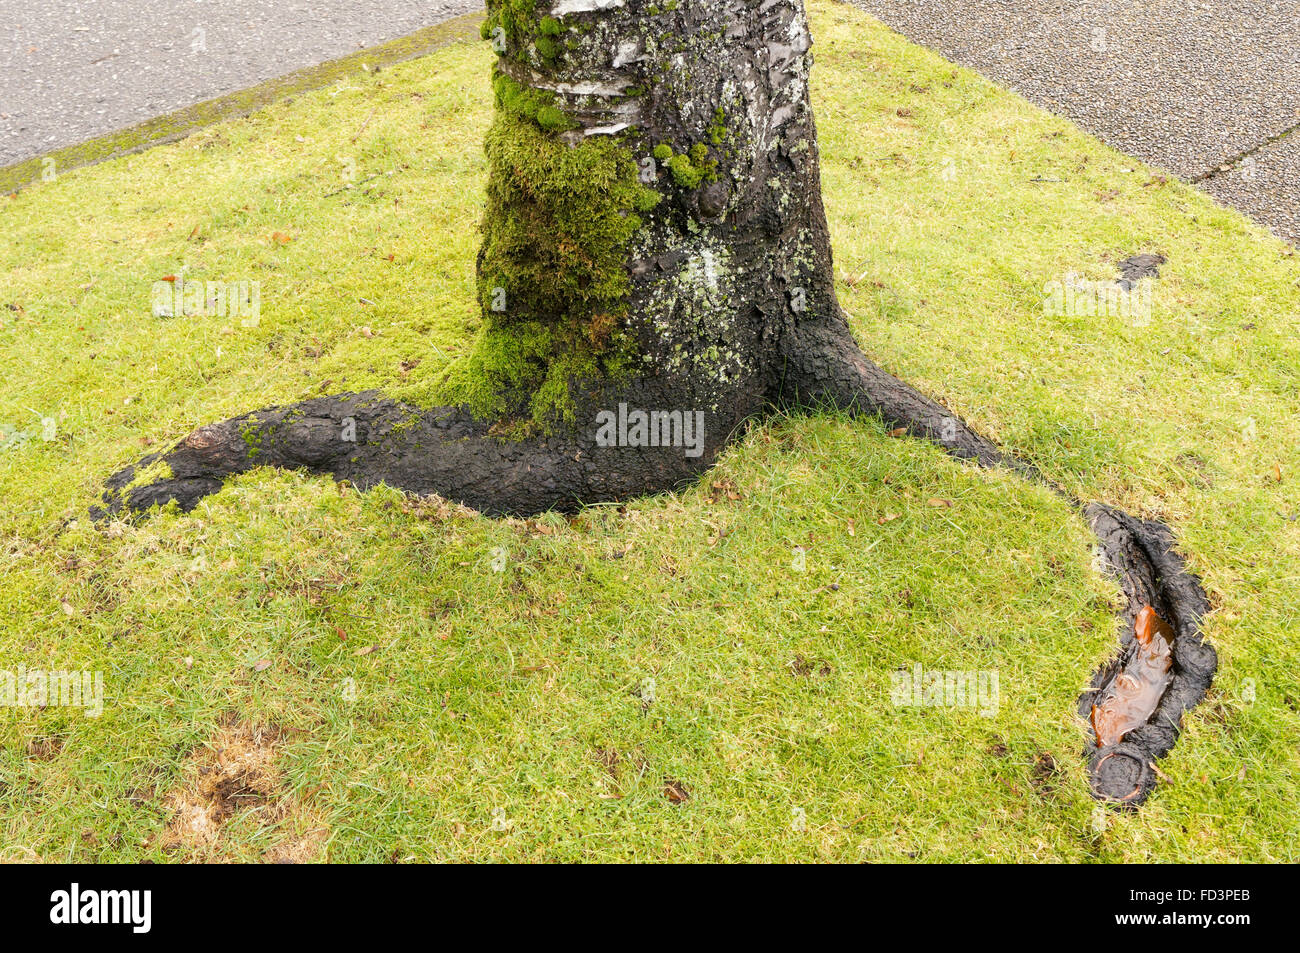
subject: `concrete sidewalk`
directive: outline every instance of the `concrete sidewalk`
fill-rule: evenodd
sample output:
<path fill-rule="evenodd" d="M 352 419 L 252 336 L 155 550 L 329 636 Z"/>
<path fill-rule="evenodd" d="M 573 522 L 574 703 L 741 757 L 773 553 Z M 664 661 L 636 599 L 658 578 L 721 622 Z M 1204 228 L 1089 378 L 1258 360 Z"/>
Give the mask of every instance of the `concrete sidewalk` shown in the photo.
<path fill-rule="evenodd" d="M 1068 118 L 1116 148 L 1169 171 L 1261 221 L 1286 240 L 1300 244 L 1300 10 L 1300 0 L 850 0 L 902 34 Z"/>
<path fill-rule="evenodd" d="M 483 11 L 483 0 L 229 0 L 223 3 L 168 0 L 101 0 L 89 4 L 75 0 L 0 0 L 0 167 L 130 126 L 136 123 L 409 34 L 461 14 Z"/>

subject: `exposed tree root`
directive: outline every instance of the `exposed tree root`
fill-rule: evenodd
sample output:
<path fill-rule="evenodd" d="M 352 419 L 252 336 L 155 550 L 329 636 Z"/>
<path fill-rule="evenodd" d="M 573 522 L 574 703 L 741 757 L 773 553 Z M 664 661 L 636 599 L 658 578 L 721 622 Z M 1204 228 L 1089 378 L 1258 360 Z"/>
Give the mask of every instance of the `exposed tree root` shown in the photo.
<path fill-rule="evenodd" d="M 329 475 L 363 489 L 382 483 L 416 494 L 437 494 L 492 515 L 523 515 L 661 492 L 686 484 L 708 469 L 742 417 L 710 416 L 715 429 L 696 458 L 685 455 L 680 447 L 644 448 L 610 458 L 610 448 L 597 446 L 592 428 L 581 426 L 565 437 L 512 440 L 494 436 L 487 425 L 454 408 L 423 411 L 371 392 L 324 397 L 261 411 L 200 428 L 169 451 L 149 456 L 111 477 L 96 517 L 176 501 L 184 511 L 220 488 L 225 477 L 265 465 Z M 1079 705 L 1086 719 L 1094 700 L 1134 658 L 1133 623 L 1142 607 L 1151 606 L 1174 627 L 1173 680 L 1146 724 L 1127 733 L 1118 744 L 1085 750 L 1096 797 L 1129 807 L 1141 803 L 1155 785 L 1154 761 L 1173 748 L 1183 715 L 1205 695 L 1216 667 L 1216 653 L 1202 638 L 1199 624 L 1209 605 L 1198 580 L 1185 569 L 1167 525 L 1133 517 L 1103 504 L 1083 504 L 1061 493 L 1079 509 L 1096 534 L 1105 563 L 1124 593 L 1120 654 L 1098 672 Z M 1005 467 L 1051 487 L 1036 469 L 999 449 L 942 406 L 873 364 L 857 346 L 841 313 L 832 319 L 800 325 L 785 336 L 769 397 L 772 404 L 799 409 L 826 407 L 873 415 L 986 468 Z"/>
<path fill-rule="evenodd" d="M 693 481 L 710 466 L 729 436 L 728 428 L 705 436 L 698 458 L 683 454 L 681 447 L 648 447 L 631 454 L 620 454 L 616 467 L 609 455 L 612 448 L 598 446 L 590 428 L 570 435 L 517 440 L 494 434 L 489 426 L 457 408 L 422 410 L 371 392 L 317 398 L 286 406 L 268 408 L 198 429 L 168 451 L 152 454 L 113 475 L 107 482 L 103 506 L 92 509 L 94 518 L 176 502 L 182 511 L 190 511 L 203 497 L 218 491 L 227 477 L 264 465 L 328 475 L 364 490 L 382 483 L 417 495 L 437 494 L 492 515 L 530 515 L 551 509 L 566 511 L 591 503 L 624 499 L 675 488 Z"/>
<path fill-rule="evenodd" d="M 1096 699 L 1135 658 L 1139 647 L 1134 639 L 1134 621 L 1143 607 L 1151 606 L 1173 627 L 1173 680 L 1145 725 L 1126 734 L 1118 744 L 1086 749 L 1094 793 L 1102 799 L 1134 806 L 1144 801 L 1156 782 L 1154 761 L 1168 753 L 1176 741 L 1183 715 L 1205 696 L 1217 667 L 1217 654 L 1201 634 L 1201 619 L 1209 610 L 1208 600 L 1197 578 L 1186 570 L 1182 557 L 1175 551 L 1172 531 L 1163 523 L 1138 519 L 1111 507 L 1093 503 L 1082 510 L 1098 539 L 1108 571 L 1119 581 L 1127 602 L 1121 616 L 1121 649 L 1119 655 L 1097 672 L 1088 691 L 1080 697 L 1079 712 L 1086 717 Z"/>
<path fill-rule="evenodd" d="M 782 390 L 792 404 L 826 404 L 849 411 L 877 414 L 889 424 L 934 442 L 954 456 L 975 461 L 983 467 L 1007 467 L 1051 488 L 1082 513 L 1097 537 L 1107 571 L 1119 581 L 1126 603 L 1120 615 L 1121 652 L 1095 674 L 1091 688 L 1080 698 L 1079 713 L 1087 719 L 1097 694 L 1109 687 L 1137 656 L 1133 625 L 1141 609 L 1150 606 L 1174 627 L 1173 678 L 1145 725 L 1125 734 L 1117 744 L 1086 748 L 1093 794 L 1102 800 L 1132 807 L 1143 802 L 1157 781 L 1153 762 L 1173 749 L 1184 713 L 1205 697 L 1217 666 L 1217 653 L 1201 636 L 1200 621 L 1210 608 L 1204 590 L 1174 548 L 1172 531 L 1163 523 L 1135 518 L 1117 509 L 1097 503 L 1083 504 L 1048 481 L 1032 466 L 1005 453 L 942 407 L 869 361 L 853 341 L 843 316 L 830 320 L 801 329 L 788 341 Z"/>

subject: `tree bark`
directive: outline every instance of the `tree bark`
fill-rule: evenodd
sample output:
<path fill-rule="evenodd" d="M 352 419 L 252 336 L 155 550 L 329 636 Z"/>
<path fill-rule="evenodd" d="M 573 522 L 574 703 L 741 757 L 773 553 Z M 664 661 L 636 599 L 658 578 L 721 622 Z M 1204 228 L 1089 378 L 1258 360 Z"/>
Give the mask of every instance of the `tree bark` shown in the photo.
<path fill-rule="evenodd" d="M 797 402 L 809 359 L 784 360 L 801 327 L 834 329 L 817 337 L 823 360 L 857 352 L 835 299 L 829 238 L 821 202 L 816 135 L 808 95 L 810 37 L 799 0 L 700 0 L 671 9 L 641 0 L 554 0 L 549 12 L 527 0 L 491 0 L 485 34 L 497 47 L 497 119 L 489 139 L 489 200 L 479 261 L 479 303 L 484 329 L 476 352 L 446 374 L 448 406 L 424 411 L 371 394 L 349 394 L 263 411 L 202 429 L 169 452 L 153 455 L 109 479 L 106 510 L 139 509 L 174 499 L 187 510 L 231 473 L 266 464 L 326 472 L 365 487 L 382 480 L 413 492 L 434 492 L 492 513 L 528 513 L 660 491 L 690 481 L 709 466 L 737 428 L 776 402 Z M 600 446 L 596 415 L 620 408 L 703 415 L 703 452 L 686 455 L 681 446 Z M 582 228 L 584 219 L 615 216 L 640 221 L 621 249 L 615 297 Z M 610 189 L 585 190 L 584 171 L 658 194 L 652 208 L 605 207 Z M 572 161 L 570 182 L 554 183 L 528 163 L 532 155 L 550 168 Z M 162 462 L 162 477 L 141 482 L 139 473 Z M 355 443 L 342 439 L 349 419 L 356 421 Z"/>
<path fill-rule="evenodd" d="M 141 509 L 175 499 L 186 511 L 230 475 L 262 464 L 325 472 L 364 488 L 382 481 L 413 492 L 440 494 L 492 514 L 523 514 L 651 493 L 688 483 L 708 468 L 739 426 L 772 407 L 837 406 L 874 413 L 985 464 L 1006 462 L 998 450 L 941 407 L 877 368 L 859 351 L 836 299 L 828 231 L 822 204 L 817 139 L 809 98 L 810 36 L 801 0 L 700 0 L 671 9 L 643 0 L 554 0 L 548 14 L 526 0 L 492 0 L 484 33 L 500 51 L 494 71 L 498 117 L 489 139 L 490 177 L 478 282 L 483 329 L 477 349 L 444 378 L 448 406 L 427 410 L 402 405 L 375 394 L 346 394 L 258 412 L 208 427 L 109 479 L 106 510 Z M 597 419 L 624 406 L 629 413 L 701 415 L 703 444 L 688 454 L 670 431 L 668 447 L 603 440 Z M 651 197 L 644 209 L 609 197 L 608 178 Z M 583 231 L 587 220 L 637 222 L 622 244 L 612 228 Z M 620 252 L 617 261 L 592 264 L 613 246 Z M 162 476 L 142 480 L 146 467 Z"/>
<path fill-rule="evenodd" d="M 381 482 L 416 493 L 441 495 L 491 514 L 529 514 L 668 490 L 698 478 L 741 426 L 776 407 L 870 413 L 984 467 L 1003 466 L 1041 480 L 1033 468 L 1005 453 L 943 407 L 877 367 L 859 350 L 837 301 L 828 231 L 822 204 L 817 137 L 809 99 L 810 37 L 802 0 L 489 0 L 484 35 L 499 52 L 493 75 L 497 115 L 488 137 L 489 181 L 477 271 L 482 329 L 473 352 L 448 370 L 438 385 L 447 405 L 426 410 L 373 393 L 336 395 L 264 410 L 206 427 L 110 477 L 99 516 L 175 501 L 185 511 L 235 473 L 265 464 L 329 474 L 364 489 Z M 1129 624 L 1144 600 L 1176 623 L 1185 678 L 1159 717 L 1172 722 L 1106 752 L 1090 752 L 1097 796 L 1132 805 L 1155 783 L 1148 762 L 1169 750 L 1180 714 L 1203 694 L 1214 665 L 1213 650 L 1199 641 L 1204 596 L 1158 529 L 1107 509 L 1092 522 L 1107 547 L 1121 554 Z"/>

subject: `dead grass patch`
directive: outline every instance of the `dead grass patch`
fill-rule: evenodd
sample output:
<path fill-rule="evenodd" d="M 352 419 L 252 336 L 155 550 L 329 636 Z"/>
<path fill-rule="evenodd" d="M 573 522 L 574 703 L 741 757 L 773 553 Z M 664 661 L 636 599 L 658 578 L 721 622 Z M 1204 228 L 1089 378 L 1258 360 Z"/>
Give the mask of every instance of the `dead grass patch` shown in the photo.
<path fill-rule="evenodd" d="M 231 716 L 223 720 L 211 740 L 193 751 L 187 760 L 184 782 L 163 800 L 169 818 L 161 842 L 164 851 L 192 860 L 207 861 L 242 860 L 228 851 L 223 830 L 232 819 L 254 813 L 258 824 L 276 828 L 281 836 L 257 858 L 272 863 L 300 863 L 317 859 L 328 836 L 328 829 L 298 798 L 282 793 L 283 778 L 277 763 L 285 735 L 277 726 L 250 723 Z"/>

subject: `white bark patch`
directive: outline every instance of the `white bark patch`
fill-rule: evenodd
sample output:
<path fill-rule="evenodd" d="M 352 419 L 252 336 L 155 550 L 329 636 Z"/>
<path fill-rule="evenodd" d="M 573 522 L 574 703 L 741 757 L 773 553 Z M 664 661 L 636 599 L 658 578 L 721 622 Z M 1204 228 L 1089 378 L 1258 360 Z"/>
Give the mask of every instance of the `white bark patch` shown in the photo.
<path fill-rule="evenodd" d="M 620 44 L 612 64 L 613 69 L 618 69 L 630 63 L 638 61 L 642 58 L 639 42 L 634 41 Z"/>
<path fill-rule="evenodd" d="M 551 83 L 537 82 L 534 87 L 572 96 L 593 96 L 609 98 L 621 95 L 628 86 L 627 82 L 610 83 L 590 82 L 560 83 Z"/>
<path fill-rule="evenodd" d="M 801 15 L 796 14 L 789 25 L 788 36 L 792 46 L 802 52 L 807 52 L 811 45 L 806 22 Z"/>
<path fill-rule="evenodd" d="M 552 14 L 558 17 L 571 14 L 613 9 L 624 6 L 624 0 L 558 0 L 552 7 Z"/>

